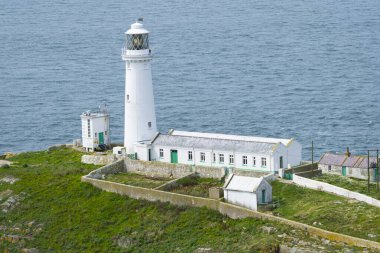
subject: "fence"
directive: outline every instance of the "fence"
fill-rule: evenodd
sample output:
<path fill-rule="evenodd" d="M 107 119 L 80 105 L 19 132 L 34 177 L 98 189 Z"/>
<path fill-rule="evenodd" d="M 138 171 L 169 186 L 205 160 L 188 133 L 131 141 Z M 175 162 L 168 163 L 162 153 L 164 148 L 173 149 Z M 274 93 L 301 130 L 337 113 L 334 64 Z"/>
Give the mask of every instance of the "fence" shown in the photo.
<path fill-rule="evenodd" d="M 293 175 L 293 182 L 298 185 L 308 188 L 322 191 L 335 194 L 341 196 L 352 199 L 355 199 L 377 207 L 380 207 L 380 201 L 376 199 L 370 197 L 366 195 L 355 192 L 339 187 L 326 183 L 306 178 L 303 177 L 298 175 Z"/>

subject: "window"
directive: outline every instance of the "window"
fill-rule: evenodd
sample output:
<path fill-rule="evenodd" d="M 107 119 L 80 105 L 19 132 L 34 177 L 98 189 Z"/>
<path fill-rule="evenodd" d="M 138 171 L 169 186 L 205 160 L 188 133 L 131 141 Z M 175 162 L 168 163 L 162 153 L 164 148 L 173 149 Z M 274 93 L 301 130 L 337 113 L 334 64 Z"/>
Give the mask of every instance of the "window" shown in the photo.
<path fill-rule="evenodd" d="M 213 163 L 216 163 L 216 155 L 217 154 L 213 153 Z"/>
<path fill-rule="evenodd" d="M 206 153 L 202 152 L 200 154 L 200 160 L 201 162 L 205 162 L 205 154 Z"/>
<path fill-rule="evenodd" d="M 188 151 L 188 160 L 191 161 L 193 160 L 193 152 L 192 151 Z"/>
<path fill-rule="evenodd" d="M 266 167 L 267 164 L 266 159 L 267 158 L 263 157 L 261 159 L 261 165 L 262 167 Z"/>
<path fill-rule="evenodd" d="M 219 163 L 224 163 L 224 154 L 219 154 Z"/>
<path fill-rule="evenodd" d="M 159 157 L 162 158 L 164 157 L 164 153 L 163 149 L 159 149 Z"/>
<path fill-rule="evenodd" d="M 97 133 L 95 131 L 95 138 L 97 138 Z"/>
<path fill-rule="evenodd" d="M 243 166 L 246 166 L 248 162 L 247 160 L 247 156 L 243 156 L 242 160 Z"/>
<path fill-rule="evenodd" d="M 234 155 L 229 155 L 229 164 L 234 164 Z"/>
<path fill-rule="evenodd" d="M 88 133 L 88 137 L 91 137 L 91 123 L 89 118 L 87 121 Z"/>
<path fill-rule="evenodd" d="M 106 136 L 108 134 L 106 130 L 105 133 Z"/>
<path fill-rule="evenodd" d="M 331 165 L 328 165 L 328 172 L 331 172 L 332 168 L 331 170 Z"/>
<path fill-rule="evenodd" d="M 253 157 L 253 166 L 256 166 L 256 157 Z"/>
<path fill-rule="evenodd" d="M 130 97 L 128 93 L 126 96 L 127 103 L 128 102 L 130 102 Z"/>
<path fill-rule="evenodd" d="M 152 127 L 152 123 L 150 122 L 148 122 L 148 127 L 151 128 Z"/>

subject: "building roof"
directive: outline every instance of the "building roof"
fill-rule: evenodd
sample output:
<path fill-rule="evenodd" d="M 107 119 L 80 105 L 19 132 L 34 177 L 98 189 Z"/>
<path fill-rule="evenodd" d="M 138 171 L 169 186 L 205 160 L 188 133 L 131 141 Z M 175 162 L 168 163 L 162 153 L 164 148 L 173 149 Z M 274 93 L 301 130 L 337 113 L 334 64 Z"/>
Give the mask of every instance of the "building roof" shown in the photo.
<path fill-rule="evenodd" d="M 251 136 L 232 135 L 213 133 L 192 132 L 184 131 L 173 130 L 170 134 L 173 135 L 178 136 L 197 137 L 215 139 L 233 140 L 238 141 L 257 142 L 274 144 L 281 143 L 284 145 L 288 145 L 293 139 L 268 138 L 263 137 Z"/>
<path fill-rule="evenodd" d="M 368 160 L 367 156 L 360 156 L 356 155 L 352 156 L 348 156 L 345 154 L 343 154 L 325 153 L 321 158 L 319 162 L 321 164 L 327 165 L 342 166 L 357 168 L 367 169 L 368 167 Z M 376 163 L 376 157 L 370 157 L 370 164 L 372 163 Z"/>
<path fill-rule="evenodd" d="M 257 189 L 261 183 L 264 179 L 262 177 L 258 178 L 253 177 L 241 176 L 236 175 L 232 174 L 233 175 L 230 175 L 225 184 L 224 187 L 226 190 L 230 190 L 248 192 L 256 192 Z"/>
<path fill-rule="evenodd" d="M 267 154 L 271 153 L 273 151 L 277 144 L 269 143 L 248 141 L 234 140 L 212 138 L 202 137 L 197 137 L 176 135 L 172 135 L 160 134 L 154 139 L 153 144 L 161 146 L 180 147 L 201 149 L 208 150 L 212 150 L 225 151 L 246 153 Z"/>

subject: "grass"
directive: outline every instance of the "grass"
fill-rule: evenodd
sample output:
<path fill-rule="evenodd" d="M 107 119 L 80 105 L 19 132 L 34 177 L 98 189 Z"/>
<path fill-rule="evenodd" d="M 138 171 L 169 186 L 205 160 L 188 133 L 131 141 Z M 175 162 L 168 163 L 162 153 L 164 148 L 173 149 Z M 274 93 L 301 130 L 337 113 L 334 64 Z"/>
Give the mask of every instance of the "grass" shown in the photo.
<path fill-rule="evenodd" d="M 362 202 L 355 201 L 320 191 L 308 189 L 291 184 L 287 184 L 276 181 L 272 183 L 273 200 L 279 202 L 279 206 L 273 211 L 273 214 L 286 218 L 322 228 L 327 230 L 375 241 L 380 242 L 380 209 Z M 377 235 L 374 238 L 369 235 Z"/>
<path fill-rule="evenodd" d="M 102 191 L 89 184 L 80 182 L 81 176 L 88 173 L 98 166 L 81 164 L 80 159 L 82 153 L 65 148 L 49 152 L 45 151 L 23 153 L 11 159 L 15 164 L 7 168 L 0 168 L 0 178 L 11 176 L 21 179 L 14 184 L 0 184 L 0 192 L 10 190 L 15 194 L 25 193 L 25 198 L 14 209 L 7 213 L 0 212 L 1 237 L 8 235 L 32 236 L 32 239 L 25 238 L 18 241 L 1 240 L 0 245 L 0 252 L 19 252 L 23 248 L 36 248 L 42 252 L 193 252 L 200 248 L 212 248 L 214 252 L 272 252 L 280 244 L 295 246 L 300 242 L 306 242 L 309 248 L 323 247 L 326 252 L 342 252 L 345 247 L 337 244 L 322 245 L 320 240 L 311 237 L 306 233 L 278 223 L 251 218 L 236 220 L 230 219 L 214 211 L 203 208 L 188 208 L 176 207 L 166 203 L 141 201 Z M 269 233 L 263 230 L 264 227 L 273 227 L 275 232 Z M 277 236 L 286 233 L 286 237 Z M 126 246 L 123 249 L 118 244 Z"/>
<path fill-rule="evenodd" d="M 209 195 L 209 188 L 214 187 L 219 187 L 223 186 L 223 182 L 220 180 L 209 178 L 189 177 L 185 177 L 176 181 L 178 185 L 177 186 L 177 187 L 172 188 L 168 191 L 177 193 L 182 194 L 195 196 L 199 197 L 203 197 L 207 198 Z"/>
<path fill-rule="evenodd" d="M 159 186 L 171 180 L 170 178 L 156 177 L 150 177 L 133 173 L 117 173 L 119 174 L 108 175 L 105 180 L 125 184 L 147 188 L 154 188 Z"/>
<path fill-rule="evenodd" d="M 368 187 L 367 180 L 358 179 L 354 178 L 346 177 L 338 175 L 330 174 L 323 174 L 323 175 L 316 177 L 313 178 L 313 180 L 316 180 L 334 185 L 352 191 L 358 192 L 369 196 L 378 199 L 380 199 L 380 189 L 377 193 L 376 189 L 377 185 L 373 182 L 370 183 L 370 192 L 368 192 Z"/>

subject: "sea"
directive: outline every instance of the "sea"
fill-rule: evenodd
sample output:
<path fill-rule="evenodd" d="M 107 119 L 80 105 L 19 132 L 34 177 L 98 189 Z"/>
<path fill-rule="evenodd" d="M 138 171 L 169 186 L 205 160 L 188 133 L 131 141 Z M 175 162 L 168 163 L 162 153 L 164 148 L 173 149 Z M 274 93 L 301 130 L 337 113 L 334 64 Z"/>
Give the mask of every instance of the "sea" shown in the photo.
<path fill-rule="evenodd" d="M 172 1 L 142 0 L 138 1 L 62 0 L 1 0 L 0 8 L 0 153 L 40 150 L 55 144 L 70 143 L 81 136 L 81 113 L 88 110 L 96 110 L 99 105 L 106 104 L 111 111 L 111 138 L 114 143 L 123 143 L 123 131 L 125 63 L 121 60 L 121 50 L 125 43 L 125 32 L 137 18 L 144 17 L 144 25 L 150 32 L 150 44 L 154 56 L 152 67 L 157 123 L 161 133 L 170 129 L 283 138 L 296 138 L 303 146 L 303 160 L 311 160 L 311 144 L 313 140 L 315 160 L 326 151 L 343 152 L 349 146 L 353 154 L 365 154 L 366 150 L 380 148 L 380 0 L 320 0 L 316 1 L 294 0 L 270 1 L 266 0 Z"/>

